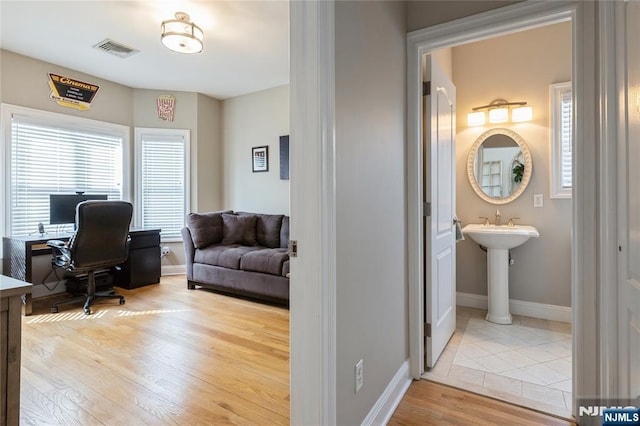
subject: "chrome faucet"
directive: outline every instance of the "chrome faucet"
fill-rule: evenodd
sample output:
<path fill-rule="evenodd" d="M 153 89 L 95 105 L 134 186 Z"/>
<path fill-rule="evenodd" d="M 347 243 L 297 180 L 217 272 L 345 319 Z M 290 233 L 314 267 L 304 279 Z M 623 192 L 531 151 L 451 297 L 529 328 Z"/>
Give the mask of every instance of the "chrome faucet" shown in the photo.
<path fill-rule="evenodd" d="M 500 222 L 501 218 L 499 209 L 496 210 L 495 219 L 495 224 L 496 226 L 500 226 Z"/>

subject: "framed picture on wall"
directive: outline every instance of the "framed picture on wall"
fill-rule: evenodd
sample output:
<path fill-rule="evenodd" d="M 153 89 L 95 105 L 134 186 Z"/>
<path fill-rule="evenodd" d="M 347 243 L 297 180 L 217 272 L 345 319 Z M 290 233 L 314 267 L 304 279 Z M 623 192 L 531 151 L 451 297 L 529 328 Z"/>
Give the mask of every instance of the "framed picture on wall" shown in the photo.
<path fill-rule="evenodd" d="M 252 163 L 253 169 L 252 167 L 253 172 L 268 172 L 268 146 L 263 146 L 259 147 L 252 147 Z"/>

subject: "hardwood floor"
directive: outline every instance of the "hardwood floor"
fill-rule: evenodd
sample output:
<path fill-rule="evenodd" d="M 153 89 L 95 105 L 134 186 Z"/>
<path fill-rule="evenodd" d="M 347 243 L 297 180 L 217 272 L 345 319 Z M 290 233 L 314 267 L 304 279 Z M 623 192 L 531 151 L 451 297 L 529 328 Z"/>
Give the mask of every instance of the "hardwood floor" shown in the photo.
<path fill-rule="evenodd" d="M 184 276 L 162 277 L 162 283 L 133 290 L 118 290 L 128 299 L 124 306 L 111 301 L 95 305 L 93 316 L 85 316 L 80 305 L 49 315 L 50 300 L 34 302 L 34 316 L 23 317 L 21 425 L 214 425 L 229 424 L 252 425 L 289 424 L 289 312 L 285 308 L 257 303 L 201 290 L 187 291 Z M 471 424 L 566 425 L 570 423 L 494 400 L 425 381 L 413 382 L 391 420 L 390 425 L 467 425 Z"/>
<path fill-rule="evenodd" d="M 476 424 L 481 425 L 517 425 L 521 426 L 558 425 L 574 425 L 574 423 L 556 418 L 500 401 L 426 380 L 420 380 L 412 383 L 393 416 L 388 424 L 392 426 L 409 425 L 459 425 L 464 426 Z"/>
<path fill-rule="evenodd" d="M 129 291 L 119 290 L 127 299 L 123 307 L 111 301 L 95 305 L 93 315 L 85 317 L 80 306 L 48 315 L 51 300 L 34 304 L 34 315 L 23 319 L 21 425 L 75 424 L 79 425 L 238 424 L 289 424 L 289 313 L 285 308 L 261 304 L 200 290 L 187 290 L 184 276 L 162 277 L 162 283 Z"/>

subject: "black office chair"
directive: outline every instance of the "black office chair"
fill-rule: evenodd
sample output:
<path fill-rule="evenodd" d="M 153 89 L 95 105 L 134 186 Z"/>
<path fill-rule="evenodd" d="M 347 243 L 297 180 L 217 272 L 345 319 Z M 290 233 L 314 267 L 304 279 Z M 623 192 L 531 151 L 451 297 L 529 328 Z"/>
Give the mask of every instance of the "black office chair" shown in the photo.
<path fill-rule="evenodd" d="M 53 250 L 52 263 L 54 267 L 59 267 L 71 272 L 82 273 L 88 273 L 86 294 L 52 304 L 51 313 L 58 313 L 58 305 L 69 304 L 84 300 L 84 311 L 87 315 L 91 314 L 90 306 L 97 299 L 101 298 L 118 299 L 121 305 L 125 303 L 124 296 L 117 295 L 113 289 L 106 291 L 96 292 L 95 274 L 97 270 L 113 267 L 124 263 L 128 256 L 129 236 L 129 228 L 132 217 L 133 208 L 131 203 L 123 201 L 83 201 L 76 206 L 75 232 L 68 243 L 58 240 L 53 240 L 46 242 Z"/>

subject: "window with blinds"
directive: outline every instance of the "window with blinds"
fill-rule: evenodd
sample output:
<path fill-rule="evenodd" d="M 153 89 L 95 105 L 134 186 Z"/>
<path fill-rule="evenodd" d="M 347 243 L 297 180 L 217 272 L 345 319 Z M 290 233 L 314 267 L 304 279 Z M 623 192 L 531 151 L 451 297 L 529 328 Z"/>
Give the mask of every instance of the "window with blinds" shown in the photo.
<path fill-rule="evenodd" d="M 32 233 L 38 229 L 38 224 L 42 223 L 48 231 L 55 232 L 53 228 L 49 227 L 49 194 L 73 194 L 80 191 L 90 194 L 107 194 L 109 199 L 121 199 L 123 195 L 123 149 L 128 138 L 129 127 L 116 125 L 24 108 L 3 107 L 3 122 L 10 130 L 9 153 L 6 158 L 7 168 L 6 205 L 10 207 L 6 212 L 6 229 L 9 235 L 18 236 Z"/>
<path fill-rule="evenodd" d="M 551 177 L 551 198 L 570 198 L 572 187 L 572 147 L 573 143 L 572 124 L 573 105 L 572 96 L 572 87 L 571 82 L 552 84 L 550 87 L 551 109 L 551 154 L 552 158 Z"/>
<path fill-rule="evenodd" d="M 161 241 L 181 241 L 181 233 L 188 204 L 188 167 L 190 134 L 188 130 L 166 129 L 144 129 L 136 128 L 136 212 L 139 226 L 161 229 Z"/>

